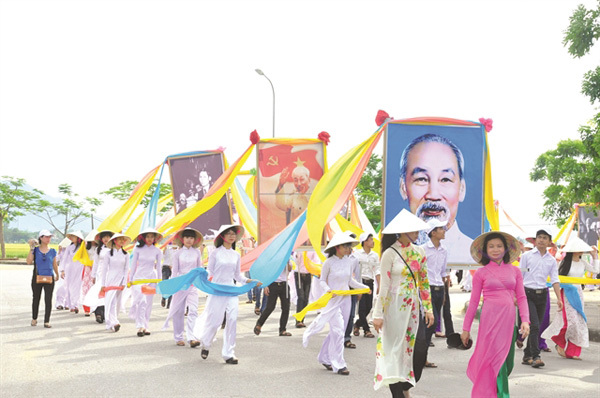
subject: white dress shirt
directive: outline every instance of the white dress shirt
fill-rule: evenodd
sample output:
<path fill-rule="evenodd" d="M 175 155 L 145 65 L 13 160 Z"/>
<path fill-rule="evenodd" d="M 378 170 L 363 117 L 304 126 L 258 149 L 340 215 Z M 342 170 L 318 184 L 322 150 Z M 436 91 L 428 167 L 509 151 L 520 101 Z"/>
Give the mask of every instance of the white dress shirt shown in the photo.
<path fill-rule="evenodd" d="M 426 256 L 428 277 L 430 285 L 435 286 L 443 286 L 444 284 L 443 278 L 447 276 L 446 266 L 447 262 L 448 253 L 443 243 L 440 242 L 439 246 L 436 248 L 431 240 L 428 240 L 428 242 L 421 246 L 424 250 Z"/>
<path fill-rule="evenodd" d="M 548 251 L 542 256 L 538 249 L 536 248 L 521 255 L 520 268 L 523 275 L 523 281 L 524 287 L 531 289 L 543 289 L 547 287 L 547 277 L 550 276 L 550 280 L 552 284 L 559 283 L 557 262 L 553 256 Z"/>
<path fill-rule="evenodd" d="M 359 262 L 360 268 L 360 275 L 362 279 L 369 280 L 374 280 L 376 276 L 380 274 L 379 255 L 372 250 L 368 253 L 365 252 L 363 248 L 355 252 L 354 255 Z"/>

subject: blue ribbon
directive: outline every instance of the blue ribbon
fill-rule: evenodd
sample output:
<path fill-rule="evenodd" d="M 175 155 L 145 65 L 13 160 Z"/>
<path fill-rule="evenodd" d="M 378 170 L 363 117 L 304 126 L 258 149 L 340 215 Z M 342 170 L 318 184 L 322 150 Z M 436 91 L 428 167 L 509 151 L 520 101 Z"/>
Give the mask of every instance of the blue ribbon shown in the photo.
<path fill-rule="evenodd" d="M 583 305 L 580 298 L 577 287 L 571 284 L 561 284 L 560 285 L 564 292 L 564 295 L 567 299 L 571 305 L 584 319 L 587 324 L 587 318 L 583 310 Z"/>
<path fill-rule="evenodd" d="M 208 280 L 208 272 L 203 267 L 199 267 L 193 269 L 184 275 L 162 281 L 157 284 L 157 293 L 166 298 L 179 291 L 188 289 L 192 284 L 199 289 L 206 293 L 218 296 L 227 296 L 231 297 L 241 295 L 247 292 L 256 286 L 257 282 L 248 283 L 242 286 L 225 285 L 214 283 Z"/>

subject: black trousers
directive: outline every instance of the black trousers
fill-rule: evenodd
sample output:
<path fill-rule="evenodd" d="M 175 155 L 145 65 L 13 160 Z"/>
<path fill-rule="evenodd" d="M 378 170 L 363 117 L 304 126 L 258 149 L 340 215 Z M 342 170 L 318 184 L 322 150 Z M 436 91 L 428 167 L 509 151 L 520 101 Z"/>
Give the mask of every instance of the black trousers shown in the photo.
<path fill-rule="evenodd" d="M 424 366 L 426 362 L 427 351 L 428 345 L 426 339 L 426 330 L 425 321 L 421 312 L 419 315 L 419 324 L 415 341 L 412 358 L 413 362 L 413 370 L 415 377 L 415 383 L 420 380 Z M 404 398 L 404 391 L 408 390 L 414 386 L 407 382 L 399 382 L 389 385 L 393 398 Z"/>
<path fill-rule="evenodd" d="M 54 284 L 54 280 L 51 284 L 37 284 L 33 278 L 31 285 L 33 294 L 32 309 L 32 319 L 37 320 L 39 311 L 39 306 L 41 297 L 42 289 L 44 290 L 44 298 L 45 306 L 44 323 L 49 323 L 52 307 L 52 298 L 55 282 Z"/>
<path fill-rule="evenodd" d="M 302 311 L 306 306 L 308 304 L 312 279 L 312 275 L 308 273 L 301 273 L 295 272 L 295 284 L 297 296 L 296 312 Z"/>
<path fill-rule="evenodd" d="M 530 319 L 530 332 L 524 354 L 525 358 L 531 358 L 535 359 L 540 357 L 539 338 L 540 326 L 544 318 L 548 294 L 547 289 L 539 289 L 537 290 L 525 288 L 525 292 L 527 297 Z M 542 292 L 537 294 L 536 291 Z"/>
<path fill-rule="evenodd" d="M 367 319 L 367 317 L 372 308 L 373 298 L 373 293 L 372 294 L 363 294 L 359 301 L 358 316 L 359 318 L 356 322 L 354 326 L 356 328 L 360 328 L 362 327 L 365 333 L 371 331 Z M 371 279 L 362 279 L 363 284 L 367 285 L 371 290 L 373 292 L 373 288 L 374 281 Z"/>
<path fill-rule="evenodd" d="M 102 305 L 100 306 L 99 306 L 95 309 L 94 314 L 97 315 L 101 316 L 102 322 L 104 322 L 105 318 L 105 307 L 106 306 Z"/>
<path fill-rule="evenodd" d="M 171 274 L 172 276 L 172 271 L 169 265 L 165 266 L 163 264 L 162 269 L 162 280 L 165 280 L 170 279 Z M 167 300 L 167 308 L 170 308 L 170 304 L 173 296 L 171 294 Z"/>
<path fill-rule="evenodd" d="M 426 329 L 426 336 L 427 346 L 428 348 L 434 333 L 435 335 L 436 326 L 441 318 L 441 313 L 443 305 L 445 288 L 444 286 L 433 286 L 433 284 L 430 288 L 431 295 L 431 299 L 433 310 L 434 318 L 435 320 L 432 326 Z"/>
<path fill-rule="evenodd" d="M 286 331 L 286 327 L 289 317 L 290 301 L 289 290 L 289 286 L 287 286 L 286 282 L 274 282 L 269 285 L 269 292 L 266 309 L 262 312 L 256 324 L 262 327 L 276 306 L 277 299 L 279 298 L 281 303 L 281 311 L 279 331 L 280 333 Z"/>
<path fill-rule="evenodd" d="M 448 285 L 445 285 L 445 298 L 443 306 L 443 316 L 445 332 L 446 336 L 454 333 L 454 329 L 453 324 L 451 312 L 449 292 Z"/>

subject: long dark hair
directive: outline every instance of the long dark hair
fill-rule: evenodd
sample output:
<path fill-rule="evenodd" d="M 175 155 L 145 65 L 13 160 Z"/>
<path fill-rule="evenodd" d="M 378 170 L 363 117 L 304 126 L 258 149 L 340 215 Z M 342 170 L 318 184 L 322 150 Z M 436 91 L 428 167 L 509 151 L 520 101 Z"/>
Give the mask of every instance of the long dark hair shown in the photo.
<path fill-rule="evenodd" d="M 223 236 L 229 232 L 230 231 L 232 231 L 236 233 L 237 236 L 238 231 L 237 227 L 230 227 L 223 231 L 214 239 L 214 244 L 215 248 L 217 248 L 223 245 Z M 232 249 L 235 250 L 236 246 L 236 242 L 232 242 Z"/>
<path fill-rule="evenodd" d="M 114 247 L 111 247 L 110 252 L 110 256 L 113 256 L 113 253 Z M 122 250 L 123 254 L 127 255 L 128 253 L 123 249 L 125 248 L 121 247 L 121 252 Z"/>
<path fill-rule="evenodd" d="M 394 242 L 396 242 L 399 236 L 399 234 L 384 234 L 382 235 L 381 246 L 381 255 L 390 247 L 392 246 Z"/>
<path fill-rule="evenodd" d="M 146 241 L 146 235 L 150 233 L 154 234 L 155 238 L 153 245 L 155 245 L 157 244 L 158 236 L 157 234 L 152 232 L 147 232 L 149 233 L 142 234 L 142 239 L 138 239 L 137 247 L 142 247 L 146 245 L 145 239 Z"/>
<path fill-rule="evenodd" d="M 79 237 L 75 237 L 77 238 L 77 242 L 76 244 L 73 242 L 70 244 L 75 245 L 76 245 L 75 250 L 77 250 L 82 242 L 82 241 Z"/>
<path fill-rule="evenodd" d="M 93 241 L 88 241 L 86 244 L 86 248 L 88 251 L 92 249 L 92 247 L 95 242 Z"/>
<path fill-rule="evenodd" d="M 334 256 L 336 254 L 336 250 L 337 246 L 334 246 L 324 251 L 327 256 L 327 258 Z"/>
<path fill-rule="evenodd" d="M 565 256 L 561 262 L 559 266 L 559 275 L 567 276 L 569 274 L 571 267 L 573 259 L 573 252 L 567 252 Z"/>
<path fill-rule="evenodd" d="M 482 254 L 481 265 L 487 265 L 491 261 L 487 253 L 487 245 L 490 240 L 495 239 L 500 239 L 504 245 L 505 253 L 502 259 L 503 263 L 508 263 L 510 259 L 510 254 L 507 243 L 506 239 L 502 234 L 496 233 L 491 233 L 485 237 L 483 244 L 482 250 Z"/>
<path fill-rule="evenodd" d="M 106 236 L 112 237 L 113 234 L 114 233 L 105 231 L 105 232 L 100 233 L 100 242 L 97 248 L 97 254 L 99 255 L 101 251 L 101 249 L 105 246 L 103 242 L 102 243 L 102 239 Z"/>

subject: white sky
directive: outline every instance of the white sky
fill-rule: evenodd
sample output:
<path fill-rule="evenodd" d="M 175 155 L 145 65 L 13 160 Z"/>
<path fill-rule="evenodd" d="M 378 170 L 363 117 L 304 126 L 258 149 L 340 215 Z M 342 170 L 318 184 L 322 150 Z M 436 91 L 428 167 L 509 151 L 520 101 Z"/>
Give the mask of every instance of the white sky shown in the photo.
<path fill-rule="evenodd" d="M 97 196 L 99 192 L 128 179 L 139 179 L 171 153 L 225 147 L 229 162 L 237 159 L 249 144 L 249 133 L 256 128 L 265 139 L 272 135 L 272 97 L 270 84 L 253 70 L 260 67 L 274 83 L 276 95 L 276 137 L 313 137 L 325 130 L 333 137 L 328 149 L 329 164 L 375 131 L 375 113 L 381 108 L 397 119 L 424 116 L 439 116 L 473 120 L 483 117 L 495 120 L 490 139 L 495 196 L 514 219 L 522 225 L 540 224 L 543 185 L 528 180 L 537 155 L 554 148 L 559 140 L 578 137 L 577 128 L 592 117 L 594 109 L 579 91 L 583 74 L 599 64 L 600 44 L 584 59 L 573 60 L 561 43 L 570 15 L 578 4 L 594 7 L 596 0 L 520 1 L 169 1 L 16 1 L 4 0 L 0 4 L 0 174 L 25 178 L 29 184 L 55 196 L 59 183 L 68 183 L 83 196 Z M 256 167 L 253 157 L 245 169 Z M 105 215 L 113 210 L 104 206 Z"/>

